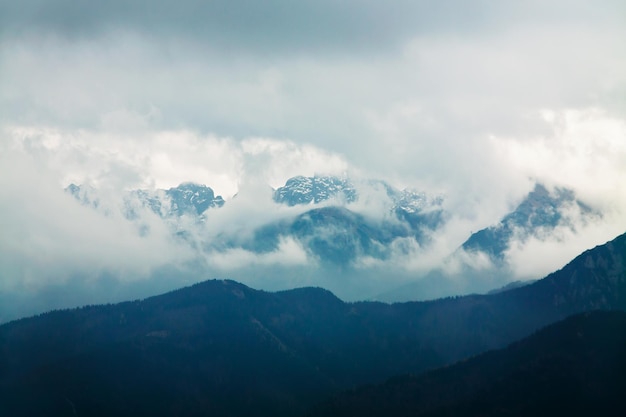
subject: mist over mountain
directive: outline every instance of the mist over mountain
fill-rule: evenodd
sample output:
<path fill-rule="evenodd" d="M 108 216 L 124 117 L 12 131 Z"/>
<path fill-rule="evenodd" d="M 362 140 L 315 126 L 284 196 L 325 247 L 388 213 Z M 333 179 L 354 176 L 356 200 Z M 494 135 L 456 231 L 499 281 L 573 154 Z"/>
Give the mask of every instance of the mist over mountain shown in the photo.
<path fill-rule="evenodd" d="M 329 252 L 321 253 L 314 247 L 321 245 L 334 246 L 340 264 L 356 262 L 358 257 L 369 256 L 376 258 L 384 257 L 373 248 L 385 249 L 397 238 L 411 238 L 420 246 L 427 246 L 437 230 L 443 228 L 451 215 L 444 210 L 444 198 L 410 190 L 399 190 L 382 181 L 367 181 L 360 184 L 362 188 L 370 187 L 380 192 L 373 197 L 376 201 L 361 202 L 358 188 L 349 179 L 329 176 L 299 177 L 291 178 L 273 193 L 273 201 L 291 207 L 298 206 L 295 211 L 285 212 L 278 221 L 263 224 L 251 231 L 254 236 L 250 242 L 240 242 L 241 246 L 256 252 L 269 252 L 277 249 L 280 238 L 293 237 L 319 259 L 332 261 Z M 474 233 L 459 247 L 472 256 L 486 255 L 490 261 L 501 266 L 507 263 L 506 254 L 515 244 L 522 245 L 530 238 L 548 237 L 559 227 L 568 227 L 575 233 L 578 222 L 591 222 L 602 216 L 576 198 L 572 190 L 556 187 L 552 193 L 544 185 L 536 184 L 534 189 L 515 209 L 496 224 Z M 165 219 L 179 218 L 184 215 L 206 220 L 205 211 L 209 208 L 218 208 L 224 205 L 223 197 L 214 195 L 212 188 L 200 184 L 186 183 L 167 190 L 132 190 L 124 198 L 124 215 L 131 220 L 138 220 L 141 214 L 134 206 L 138 204 Z M 96 190 L 89 190 L 72 184 L 65 189 L 82 203 L 97 209 L 100 203 Z M 341 254 L 344 245 L 358 240 L 358 250 L 347 248 L 347 254 Z M 234 247 L 239 243 L 226 240 L 220 245 Z M 368 205 L 383 212 L 371 214 Z M 317 243 L 307 242 L 313 236 Z M 342 244 L 339 234 L 344 236 Z"/>
<path fill-rule="evenodd" d="M 568 245 L 568 235 L 577 234 L 586 227 L 602 220 L 602 214 L 578 199 L 572 190 L 556 187 L 551 191 L 538 182 L 530 193 L 515 208 L 496 223 L 474 233 L 436 267 L 419 280 L 376 296 L 376 300 L 395 301 L 421 300 L 445 296 L 450 293 L 467 291 L 486 292 L 511 283 L 527 281 L 531 282 L 538 277 L 524 272 L 518 265 L 517 252 L 530 242 L 540 242 L 546 240 L 552 240 L 562 245 Z"/>
<path fill-rule="evenodd" d="M 421 258 L 430 258 L 452 215 L 445 210 L 445 197 L 408 190 L 399 190 L 382 181 L 370 180 L 355 182 L 347 178 L 329 176 L 299 177 L 290 178 L 283 186 L 273 191 L 271 199 L 280 206 L 266 206 L 265 212 L 279 211 L 274 218 L 259 222 L 235 233 L 224 228 L 211 235 L 192 219 L 206 222 L 208 213 L 203 212 L 209 207 L 221 207 L 225 202 L 208 187 L 190 183 L 164 191 L 131 191 L 125 199 L 125 216 L 140 220 L 132 204 L 145 207 L 171 223 L 178 237 L 187 237 L 188 242 L 206 253 L 246 253 L 250 256 L 277 254 L 287 247 L 300 253 L 300 262 L 328 270 L 338 268 L 345 274 L 355 270 L 362 272 L 376 268 L 379 272 L 385 268 L 394 275 L 413 275 L 410 283 L 395 290 L 391 281 L 385 293 L 369 295 L 387 301 L 426 299 L 468 292 L 485 292 L 506 284 L 514 278 L 525 280 L 540 277 L 517 275 L 510 254 L 533 239 L 560 241 L 564 247 L 568 244 L 564 231 L 575 234 L 591 223 L 601 220 L 602 216 L 577 198 L 572 190 L 557 187 L 550 191 L 540 183 L 509 213 L 496 223 L 472 234 L 457 247 L 439 255 L 438 263 L 431 262 L 415 271 L 398 269 L 398 263 L 409 259 L 419 264 Z M 316 281 L 314 277 L 308 284 L 320 284 L 340 291 L 345 297 L 345 291 L 331 283 Z M 74 186 L 69 190 L 85 204 L 90 204 L 77 191 L 79 187 Z M 203 205 L 194 206 L 193 198 L 198 198 Z M 290 207 L 291 211 L 281 211 L 280 204 Z M 361 292 L 361 297 L 368 297 L 368 292 Z"/>
<path fill-rule="evenodd" d="M 133 190 L 124 197 L 125 210 L 124 214 L 130 219 L 136 219 L 140 214 L 133 210 L 133 205 L 139 202 L 144 208 L 148 208 L 153 212 L 162 217 L 182 216 L 186 214 L 200 216 L 209 208 L 221 207 L 225 204 L 222 196 L 216 196 L 211 188 L 204 185 L 189 183 L 184 183 L 167 190 Z M 65 190 L 83 204 L 98 208 L 100 201 L 96 189 L 70 184 Z"/>
<path fill-rule="evenodd" d="M 321 288 L 305 288 L 272 293 L 256 290 L 229 280 L 208 281 L 145 300 L 53 312 L 0 325 L 0 412 L 11 415 L 63 415 L 74 412 L 95 415 L 156 415 L 217 413 L 221 415 L 297 415 L 337 392 L 367 383 L 378 383 L 394 375 L 421 372 L 506 345 L 572 314 L 599 309 L 626 309 L 626 233 L 606 244 L 582 253 L 562 269 L 531 285 L 491 295 L 453 297 L 436 301 L 389 304 L 370 302 L 346 303 Z M 549 363 L 553 346 L 540 341 L 573 336 L 568 330 L 528 339 L 519 346 L 532 345 L 528 355 L 540 350 Z M 524 349 L 508 358 L 507 349 L 503 363 L 523 367 Z M 584 358 L 573 357 L 571 370 L 584 369 Z M 508 372 L 506 367 L 500 367 L 485 359 L 491 370 Z M 475 388 L 478 392 L 489 387 L 489 376 Z M 575 329 L 595 328 L 594 320 Z M 587 340 L 593 346 L 602 339 L 591 336 Z M 500 394 L 507 400 L 507 386 L 502 384 Z M 445 384 L 432 387 L 445 395 Z M 618 365 L 607 356 L 599 355 L 610 363 Z M 466 397 L 453 397 L 462 402 Z"/>
<path fill-rule="evenodd" d="M 7 275 L 31 274 L 37 284 L 28 291 L 12 286 L 10 279 L 0 291 L 0 321 L 57 308 L 141 298 L 210 278 L 229 278 L 265 290 L 278 290 L 302 286 L 320 286 L 331 290 L 346 300 L 375 299 L 386 301 L 423 300 L 468 293 L 484 293 L 517 280 L 538 279 L 542 270 L 562 266 L 563 254 L 572 253 L 582 241 L 595 240 L 592 232 L 605 218 L 575 197 L 572 190 L 538 186 L 498 223 L 472 235 L 463 221 L 445 205 L 450 196 L 392 187 L 388 182 L 327 176 L 300 177 L 290 178 L 283 186 L 273 189 L 260 183 L 241 189 L 234 198 L 224 199 L 207 186 L 188 182 L 165 190 L 133 189 L 122 192 L 90 186 L 69 185 L 57 210 L 68 213 L 66 231 L 77 227 L 76 236 L 84 233 L 77 225 L 85 220 L 96 233 L 86 234 L 93 241 L 51 257 L 29 257 L 39 261 L 21 265 L 20 257 L 6 258 Z M 564 253 L 538 263 L 536 270 L 527 271 L 529 263 L 520 261 L 529 251 L 547 246 Z M 49 251 L 45 240 L 37 239 L 40 254 Z M 33 235 L 37 229 L 31 220 Z M 44 227 L 36 233 L 48 233 Z"/>
<path fill-rule="evenodd" d="M 506 262 L 506 252 L 519 241 L 522 245 L 528 238 L 548 235 L 559 226 L 569 227 L 575 230 L 577 221 L 574 216 L 578 215 L 584 221 L 589 221 L 601 214 L 595 213 L 590 207 L 576 198 L 575 193 L 571 190 L 557 187 L 551 194 L 542 184 L 536 184 L 534 189 L 513 211 L 501 219 L 499 223 L 474 233 L 462 244 L 462 249 L 468 252 L 481 252 L 489 256 L 492 261 L 499 262 Z"/>
<path fill-rule="evenodd" d="M 382 212 L 373 214 L 353 205 L 359 198 L 357 189 L 349 180 L 328 176 L 316 177 L 296 177 L 289 179 L 285 185 L 274 191 L 272 201 L 289 206 L 303 206 L 280 215 L 277 219 L 233 235 L 225 229 L 216 236 L 211 236 L 196 223 L 207 221 L 207 208 L 219 208 L 225 204 L 221 196 L 215 196 L 211 188 L 203 185 L 188 183 L 166 190 L 133 190 L 123 197 L 122 213 L 127 219 L 141 223 L 141 209 L 148 209 L 169 223 L 177 235 L 190 238 L 189 244 L 195 244 L 192 239 L 199 238 L 201 242 L 200 249 L 218 251 L 242 249 L 258 254 L 278 252 L 282 241 L 289 240 L 296 243 L 312 260 L 340 267 L 352 265 L 364 257 L 379 259 L 389 258 L 393 242 L 400 238 L 417 245 L 427 245 L 432 233 L 445 224 L 446 215 L 441 206 L 442 197 L 429 197 L 425 194 L 406 190 L 400 191 L 381 181 L 367 183 L 366 186 L 374 185 L 384 191 L 373 205 L 382 208 Z M 83 191 L 81 187 L 73 184 L 65 189 L 83 204 L 98 209 L 100 203 L 96 190 Z"/>

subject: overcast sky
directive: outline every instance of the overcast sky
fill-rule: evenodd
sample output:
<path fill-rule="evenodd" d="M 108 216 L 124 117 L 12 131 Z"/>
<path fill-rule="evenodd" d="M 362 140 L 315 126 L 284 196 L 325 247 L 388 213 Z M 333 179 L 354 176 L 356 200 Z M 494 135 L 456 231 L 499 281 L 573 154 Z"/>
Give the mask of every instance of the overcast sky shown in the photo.
<path fill-rule="evenodd" d="M 523 177 L 543 175 L 565 156 L 579 158 L 580 146 L 591 148 L 592 158 L 605 151 L 623 151 L 623 125 L 626 112 L 626 7 L 622 1 L 389 1 L 131 1 L 2 1 L 0 5 L 0 114 L 5 144 L 16 139 L 53 155 L 38 155 L 51 165 L 58 164 L 59 182 L 119 181 L 124 186 L 148 185 L 169 186 L 186 179 L 205 182 L 227 197 L 233 194 L 251 162 L 276 186 L 299 168 L 306 173 L 330 171 L 389 177 L 403 183 L 480 192 L 497 187 L 500 193 Z M 598 137 L 585 137 L 582 144 L 558 136 L 564 132 L 574 134 L 594 123 L 616 125 Z M 536 161 L 535 155 L 516 157 L 512 168 L 509 151 L 535 153 L 539 141 L 553 161 Z M 577 181 L 568 173 L 554 180 Z"/>
<path fill-rule="evenodd" d="M 23 239 L 30 220 L 21 207 L 30 207 L 44 229 L 66 215 L 61 197 L 49 190 L 74 182 L 112 190 L 174 186 L 183 181 L 205 182 L 228 200 L 246 184 L 268 183 L 276 188 L 292 175 L 322 173 L 386 179 L 396 185 L 445 193 L 447 208 L 480 227 L 495 221 L 530 190 L 534 180 L 574 188 L 580 197 L 613 213 L 611 229 L 584 244 L 598 244 L 626 230 L 626 58 L 626 2 L 618 0 L 438 1 L 269 0 L 161 1 L 0 0 L 0 146 L 2 169 L 0 200 L 1 220 L 16 227 L 13 239 Z M 28 241 L 9 243 L 6 233 L 1 242 L 4 252 L 33 244 Z"/>

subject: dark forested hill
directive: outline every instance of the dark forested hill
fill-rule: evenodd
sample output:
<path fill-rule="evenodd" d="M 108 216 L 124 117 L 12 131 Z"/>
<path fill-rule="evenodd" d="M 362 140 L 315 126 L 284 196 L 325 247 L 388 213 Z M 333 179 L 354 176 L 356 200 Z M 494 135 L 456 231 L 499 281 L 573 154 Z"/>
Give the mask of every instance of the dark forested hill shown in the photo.
<path fill-rule="evenodd" d="M 531 285 L 491 295 L 450 298 L 436 301 L 395 304 L 343 302 L 326 290 L 309 288 L 273 293 L 254 290 L 232 281 L 209 281 L 146 300 L 54 312 L 0 326 L 0 415 L 294 415 L 336 392 L 363 384 L 381 382 L 392 375 L 422 372 L 493 348 L 500 348 L 570 314 L 595 309 L 626 309 L 626 234 L 582 254 L 564 268 Z"/>
<path fill-rule="evenodd" d="M 406 376 L 393 378 L 381 385 L 364 387 L 338 396 L 318 407 L 310 416 L 362 417 L 371 416 L 540 416 L 626 416 L 626 313 L 622 311 L 595 311 L 569 317 L 501 350 L 489 352 L 449 367 L 432 371 L 416 377 Z"/>

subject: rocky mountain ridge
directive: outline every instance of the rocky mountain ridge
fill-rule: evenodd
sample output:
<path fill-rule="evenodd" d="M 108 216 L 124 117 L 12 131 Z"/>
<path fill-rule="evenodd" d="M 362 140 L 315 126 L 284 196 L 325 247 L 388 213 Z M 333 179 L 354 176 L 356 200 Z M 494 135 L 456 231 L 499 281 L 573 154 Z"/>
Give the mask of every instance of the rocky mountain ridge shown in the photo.
<path fill-rule="evenodd" d="M 590 207 L 576 198 L 575 194 L 572 190 L 556 187 L 552 193 L 541 184 L 536 184 L 534 188 L 522 202 L 510 213 L 505 216 L 496 224 L 481 230 L 471 235 L 462 245 L 462 249 L 469 252 L 482 252 L 488 255 L 492 260 L 497 262 L 502 261 L 514 238 L 522 242 L 531 237 L 541 237 L 560 225 L 576 229 L 571 219 L 563 211 L 571 209 L 581 214 L 583 220 L 594 217 L 599 217 L 600 213 L 596 212 Z"/>
<path fill-rule="evenodd" d="M 291 272 L 312 277 L 310 283 L 315 284 L 315 271 L 322 275 L 316 285 L 333 285 L 323 277 L 337 276 L 333 290 L 345 295 L 344 288 L 357 282 L 363 271 L 373 274 L 374 269 L 390 264 L 397 281 L 366 290 L 367 282 L 358 296 L 387 301 L 424 300 L 463 292 L 463 287 L 472 288 L 464 292 L 485 292 L 507 284 L 514 276 L 508 264 L 508 251 L 530 239 L 558 239 L 564 228 L 578 234 L 577 225 L 600 218 L 599 214 L 577 199 L 571 190 L 557 188 L 550 190 L 538 184 L 518 206 L 496 223 L 472 235 L 448 256 L 454 262 L 461 263 L 461 277 L 446 275 L 448 257 L 442 261 L 412 275 L 405 265 L 422 262 L 445 234 L 446 226 L 452 217 L 446 210 L 444 197 L 411 190 L 400 190 L 382 181 L 354 182 L 346 178 L 323 176 L 289 178 L 285 185 L 274 190 L 272 196 L 274 203 L 265 202 L 240 225 L 236 223 L 228 210 L 240 210 L 238 197 L 226 202 L 209 187 L 188 183 L 165 190 L 150 191 L 138 190 L 127 193 L 121 208 L 122 216 L 129 220 L 140 235 L 149 237 L 154 221 L 142 221 L 146 213 L 155 214 L 163 220 L 173 242 L 189 248 L 199 259 L 227 257 L 233 254 L 253 261 L 259 257 L 280 260 L 295 254 L 302 269 Z M 96 190 L 72 185 L 66 190 L 82 204 L 105 213 L 112 209 L 99 200 Z M 213 271 L 208 264 L 207 275 L 224 276 L 245 280 L 241 275 L 231 275 L 230 271 Z M 472 261 L 482 257 L 489 260 L 489 269 L 474 268 Z M 266 276 L 274 273 L 273 266 L 259 260 Z"/>
<path fill-rule="evenodd" d="M 137 205 L 148 208 L 154 213 L 164 218 L 179 217 L 184 215 L 201 216 L 210 208 L 218 208 L 223 206 L 225 202 L 221 196 L 216 196 L 211 188 L 205 185 L 188 182 L 165 190 L 133 190 L 124 195 L 124 214 L 131 219 L 138 217 Z M 95 190 L 91 188 L 70 184 L 65 190 L 83 204 L 92 206 L 96 208 L 100 205 L 100 200 Z"/>

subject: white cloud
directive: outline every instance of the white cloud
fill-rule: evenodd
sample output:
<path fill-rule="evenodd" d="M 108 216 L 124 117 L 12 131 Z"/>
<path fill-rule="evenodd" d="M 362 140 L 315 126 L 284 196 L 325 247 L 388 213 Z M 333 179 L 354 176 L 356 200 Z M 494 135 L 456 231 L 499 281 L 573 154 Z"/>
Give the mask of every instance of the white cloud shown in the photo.
<path fill-rule="evenodd" d="M 493 138 L 493 144 L 500 154 L 515 171 L 551 184 L 573 188 L 586 203 L 605 209 L 618 207 L 621 212 L 626 206 L 626 194 L 621 192 L 626 176 L 626 121 L 594 108 L 589 109 L 543 110 L 542 115 L 551 128 L 550 133 L 523 140 L 512 138 Z"/>
<path fill-rule="evenodd" d="M 258 266 L 266 267 L 281 266 L 314 266 L 309 258 L 305 249 L 296 240 L 291 237 L 280 237 L 277 249 L 267 253 L 261 253 L 261 254 L 238 248 L 229 249 L 222 252 L 211 252 L 206 255 L 206 261 L 209 266 L 227 273 L 233 270 L 242 269 Z"/>
<path fill-rule="evenodd" d="M 541 278 L 563 267 L 574 258 L 586 250 L 605 243 L 623 233 L 626 225 L 620 229 L 616 228 L 615 224 L 595 222 L 587 227 L 580 228 L 575 232 L 568 228 L 559 228 L 556 233 L 549 236 L 539 237 L 531 237 L 523 242 L 514 242 L 506 255 L 508 261 L 515 278 L 521 280 Z"/>
<path fill-rule="evenodd" d="M 169 188 L 190 180 L 211 186 L 217 193 L 229 198 L 238 192 L 239 186 L 249 178 L 264 184 L 281 185 L 292 175 L 313 175 L 317 172 L 339 174 L 350 169 L 348 163 L 340 156 L 307 144 L 298 144 L 290 141 L 266 138 L 251 138 L 240 141 L 209 135 L 203 135 L 186 130 L 174 131 L 160 131 L 146 130 L 128 133 L 81 129 L 63 129 L 44 127 L 7 126 L 4 130 L 4 142 L 7 149 L 18 150 L 33 156 L 43 166 L 49 167 L 59 175 L 60 186 L 71 183 L 95 185 L 100 188 L 125 189 L 142 188 Z"/>
<path fill-rule="evenodd" d="M 170 263 L 178 264 L 187 261 L 191 255 L 188 249 L 172 240 L 169 232 L 156 217 L 144 216 L 144 225 L 150 231 L 143 237 L 138 233 L 135 226 L 114 212 L 107 216 L 81 205 L 63 191 L 55 180 L 55 173 L 40 165 L 30 156 L 12 152 L 1 157 L 2 165 L 12 176 L 3 176 L 0 182 L 0 208 L 3 233 L 0 239 L 0 253 L 3 279 L 0 290 L 25 289 L 36 290 L 51 284 L 63 283 L 76 273 L 81 274 L 87 279 L 95 277 L 104 270 L 117 274 L 123 280 L 147 277 L 154 268 Z"/>

